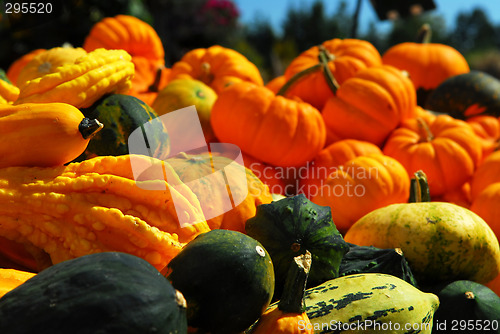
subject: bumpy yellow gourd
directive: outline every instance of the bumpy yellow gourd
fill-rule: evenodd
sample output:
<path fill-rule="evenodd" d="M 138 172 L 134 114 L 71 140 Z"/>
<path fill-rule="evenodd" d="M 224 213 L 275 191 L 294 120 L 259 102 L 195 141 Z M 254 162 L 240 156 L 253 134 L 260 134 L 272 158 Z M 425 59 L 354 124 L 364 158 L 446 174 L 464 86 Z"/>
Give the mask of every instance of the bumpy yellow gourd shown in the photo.
<path fill-rule="evenodd" d="M 164 190 L 153 190 L 142 187 L 135 181 L 131 161 L 134 157 L 136 163 L 151 164 L 151 157 L 125 155 L 117 157 L 98 157 L 81 162 L 53 168 L 41 168 L 13 167 L 0 169 L 0 236 L 41 250 L 49 255 L 52 264 L 87 254 L 108 251 L 120 251 L 132 254 L 143 258 L 160 270 L 178 253 L 184 244 L 199 234 L 209 230 L 196 197 L 188 188 L 175 178 L 175 172 L 165 163 L 165 169 L 169 176 L 169 184 L 177 183 L 175 189 L 168 190 L 166 180 L 142 181 L 163 186 Z M 177 218 L 181 216 L 197 218 L 198 223 L 181 227 Z"/>
<path fill-rule="evenodd" d="M 18 98 L 19 94 L 19 88 L 14 85 L 6 80 L 3 80 L 0 76 L 0 104 L 12 103 L 13 102 Z"/>
<path fill-rule="evenodd" d="M 40 103 L 53 102 L 64 102 L 79 108 L 89 107 L 103 95 L 109 93 L 127 93 L 131 86 L 131 80 L 134 74 L 134 66 L 131 60 L 131 56 L 124 50 L 115 50 L 97 49 L 81 57 L 77 58 L 74 62 L 57 67 L 55 71 L 38 77 L 28 81 L 21 86 L 19 96 L 15 103 L 18 104 L 32 102 Z"/>

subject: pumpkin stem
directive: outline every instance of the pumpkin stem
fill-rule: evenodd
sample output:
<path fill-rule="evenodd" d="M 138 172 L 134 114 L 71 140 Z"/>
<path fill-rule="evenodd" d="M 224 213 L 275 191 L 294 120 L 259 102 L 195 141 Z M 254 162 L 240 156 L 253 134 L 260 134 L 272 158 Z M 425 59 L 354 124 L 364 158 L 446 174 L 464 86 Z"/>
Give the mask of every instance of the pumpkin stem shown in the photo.
<path fill-rule="evenodd" d="M 200 81 L 208 85 L 210 85 L 214 79 L 214 76 L 212 72 L 211 71 L 211 67 L 210 63 L 204 62 L 201 65 L 201 70 Z"/>
<path fill-rule="evenodd" d="M 425 137 L 424 141 L 429 142 L 431 142 L 434 138 L 434 136 L 429 126 L 423 118 L 419 117 L 416 118 L 420 129 L 424 131 L 424 135 L 426 136 L 422 136 L 420 137 Z"/>
<path fill-rule="evenodd" d="M 331 57 L 330 53 L 323 47 L 325 46 L 320 45 L 319 48 L 320 49 L 319 56 L 320 63 L 322 66 L 322 70 L 326 81 L 333 94 L 336 94 L 337 90 L 339 87 L 339 85 L 336 79 L 330 69 L 328 65 L 329 61 L 332 60 Z"/>
<path fill-rule="evenodd" d="M 426 174 L 422 170 L 418 170 L 420 171 L 415 172 L 410 184 L 410 190 L 409 203 L 431 202 L 431 200 L 429 187 Z"/>
<path fill-rule="evenodd" d="M 322 70 L 325 76 L 327 83 L 334 94 L 335 94 L 339 86 L 338 82 L 336 80 L 330 70 L 328 64 L 329 60 L 330 62 L 334 58 L 323 45 L 318 46 L 319 50 L 319 56 L 318 54 L 319 63 L 312 66 L 304 70 L 297 73 L 288 80 L 279 90 L 276 95 L 285 96 L 292 86 L 293 86 L 308 75 L 317 71 Z"/>
<path fill-rule="evenodd" d="M 278 308 L 285 313 L 292 313 L 301 314 L 305 312 L 305 306 L 304 297 L 306 285 L 312 261 L 312 257 L 310 252 L 306 250 L 306 253 L 295 257 L 288 271 L 284 286 L 283 293 L 279 302 L 278 303 Z"/>
<path fill-rule="evenodd" d="M 96 119 L 90 119 L 85 117 L 80 123 L 78 129 L 84 139 L 89 139 L 91 138 L 105 126 Z"/>
<path fill-rule="evenodd" d="M 432 35 L 432 30 L 429 24 L 428 23 L 424 23 L 419 30 L 417 34 L 416 42 L 418 43 L 425 44 L 430 43 Z"/>
<path fill-rule="evenodd" d="M 152 84 L 148 87 L 148 91 L 151 92 L 159 92 L 159 88 L 162 77 L 163 69 L 162 67 L 158 67 L 155 74 L 155 78 Z"/>

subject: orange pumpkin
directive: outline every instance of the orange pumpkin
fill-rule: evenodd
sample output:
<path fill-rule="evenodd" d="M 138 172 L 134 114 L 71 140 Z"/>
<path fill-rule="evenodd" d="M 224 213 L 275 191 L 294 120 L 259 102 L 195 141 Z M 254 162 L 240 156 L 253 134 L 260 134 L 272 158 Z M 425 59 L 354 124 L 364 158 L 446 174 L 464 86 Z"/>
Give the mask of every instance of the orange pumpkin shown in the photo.
<path fill-rule="evenodd" d="M 320 113 L 317 109 L 306 103 L 276 95 L 266 87 L 247 82 L 240 82 L 232 85 L 221 92 L 212 108 L 211 117 L 211 124 L 217 138 L 222 142 L 232 143 L 240 147 L 243 152 L 259 160 L 273 165 L 282 167 L 303 165 L 314 158 L 324 146 L 326 137 L 326 129 Z"/>
<path fill-rule="evenodd" d="M 345 139 L 333 143 L 321 150 L 319 153 L 308 166 L 307 174 L 300 179 L 300 192 L 305 194 L 309 199 L 312 193 L 313 194 L 317 193 L 325 179 L 340 166 L 353 159 L 359 156 L 371 154 L 383 154 L 380 148 L 372 143 L 353 139 Z"/>
<path fill-rule="evenodd" d="M 389 65 L 382 65 L 367 68 L 358 72 L 355 76 L 348 79 L 338 87 L 335 96 L 329 98 L 322 110 L 322 114 L 329 133 L 327 144 L 336 139 L 355 139 L 369 141 L 380 147 L 393 130 L 403 121 L 414 117 L 416 113 L 416 94 L 412 82 L 399 70 Z"/>
<path fill-rule="evenodd" d="M 35 49 L 25 54 L 11 63 L 7 70 L 6 74 L 10 81 L 15 84 L 17 85 L 18 76 L 21 71 L 25 66 L 27 64 L 37 55 L 47 50 L 45 49 Z"/>
<path fill-rule="evenodd" d="M 338 167 L 324 182 L 318 193 L 310 200 L 319 205 L 331 207 L 333 220 L 339 231 L 344 233 L 359 219 L 370 211 L 395 203 L 402 203 L 408 201 L 410 186 L 410 178 L 404 167 L 397 160 L 382 154 L 370 154 L 363 156 L 359 156 Z"/>
<path fill-rule="evenodd" d="M 499 240 L 500 238 L 500 206 L 498 205 L 500 202 L 500 182 L 492 183 L 486 187 L 477 195 L 473 199 L 470 209 L 472 211 L 479 215 L 491 228 Z"/>
<path fill-rule="evenodd" d="M 470 126 L 465 122 L 446 115 L 439 115 L 429 125 L 421 118 L 407 120 L 398 128 L 392 132 L 383 149 L 384 154 L 391 156 L 400 161 L 410 175 L 419 170 L 423 170 L 427 176 L 430 188 L 430 196 L 440 196 L 461 186 L 471 178 L 482 157 L 481 143 Z"/>
<path fill-rule="evenodd" d="M 482 162 L 474 173 L 471 182 L 471 193 L 472 199 L 475 199 L 485 188 L 491 184 L 496 182 L 500 182 L 500 151 L 495 151 L 486 158 Z"/>
<path fill-rule="evenodd" d="M 282 87 L 286 82 L 286 77 L 283 75 L 279 75 L 281 76 L 278 76 L 269 81 L 265 86 L 277 94 Z"/>
<path fill-rule="evenodd" d="M 212 87 L 218 94 L 226 87 L 234 83 L 242 81 L 251 82 L 258 85 L 263 85 L 263 80 L 258 68 L 244 56 L 240 53 L 232 49 L 227 48 L 217 45 L 206 48 L 200 48 L 189 51 L 177 62 L 171 68 L 170 80 L 191 78 L 199 80 Z"/>
<path fill-rule="evenodd" d="M 85 39 L 82 47 L 88 52 L 92 51 L 99 48 L 110 49 L 123 49 L 133 57 L 138 56 L 146 58 L 156 65 L 160 66 L 164 66 L 164 48 L 161 40 L 152 26 L 137 18 L 129 15 L 118 15 L 114 17 L 107 17 L 98 22 L 94 25 Z"/>
<path fill-rule="evenodd" d="M 466 181 L 463 185 L 455 189 L 447 191 L 443 195 L 432 198 L 432 201 L 439 202 L 439 201 L 451 203 L 461 206 L 465 208 L 469 209 L 472 201 L 471 192 L 471 183 Z"/>
<path fill-rule="evenodd" d="M 320 49 L 326 50 L 328 59 L 328 66 L 339 84 L 354 76 L 360 70 L 373 66 L 379 65 L 382 63 L 380 54 L 374 46 L 369 42 L 357 39 L 341 39 L 335 38 L 324 42 L 319 46 L 314 46 L 298 55 L 287 67 L 284 74 L 286 81 L 290 80 L 295 76 L 304 71 L 316 67 L 320 64 Z M 323 108 L 327 100 L 334 95 L 329 86 L 322 72 L 318 70 L 310 72 L 287 91 L 287 96 L 297 96 L 319 109 Z"/>
<path fill-rule="evenodd" d="M 156 96 L 158 91 L 167 83 L 168 79 L 169 69 L 165 67 L 165 59 L 164 48 L 161 40 L 154 28 L 147 23 L 133 16 L 127 15 L 118 15 L 114 17 L 107 17 L 96 23 L 92 28 L 83 43 L 83 47 L 86 51 L 90 52 L 100 48 L 109 49 L 122 49 L 131 55 L 135 70 L 135 74 L 132 79 L 130 91 L 127 94 L 137 97 L 150 105 Z"/>
<path fill-rule="evenodd" d="M 464 56 L 454 48 L 448 45 L 437 43 L 430 43 L 430 25 L 424 25 L 420 34 L 421 38 L 418 42 L 406 42 L 397 44 L 388 49 L 382 56 L 382 60 L 384 64 L 391 65 L 407 72 L 415 87 L 422 95 L 418 102 L 425 103 L 426 92 L 434 89 L 441 83 L 448 78 L 452 76 L 469 72 L 470 68 Z"/>
<path fill-rule="evenodd" d="M 483 160 L 499 147 L 500 139 L 500 123 L 499 119 L 493 116 L 489 115 L 477 115 L 479 116 L 474 116 L 467 119 L 466 122 L 470 124 L 473 130 L 480 139 L 483 150 Z"/>
<path fill-rule="evenodd" d="M 293 182 L 296 178 L 289 178 L 289 169 L 280 167 L 273 166 L 263 162 L 247 154 L 243 154 L 243 158 L 245 167 L 249 168 L 261 181 L 269 187 L 271 194 L 280 194 L 285 196 L 293 194 L 294 190 Z"/>

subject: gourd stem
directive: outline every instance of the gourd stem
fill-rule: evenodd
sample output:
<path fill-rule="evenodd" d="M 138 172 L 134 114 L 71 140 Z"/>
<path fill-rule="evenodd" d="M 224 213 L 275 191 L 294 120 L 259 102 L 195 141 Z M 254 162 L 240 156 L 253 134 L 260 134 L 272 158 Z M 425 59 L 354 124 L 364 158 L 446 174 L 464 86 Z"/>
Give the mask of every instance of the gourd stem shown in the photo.
<path fill-rule="evenodd" d="M 322 64 L 315 64 L 315 65 L 297 73 L 290 78 L 279 90 L 276 94 L 277 95 L 282 96 L 286 96 L 286 94 L 291 88 L 293 86 L 308 75 L 317 71 L 322 67 Z"/>
<path fill-rule="evenodd" d="M 155 78 L 152 84 L 148 87 L 148 91 L 151 92 L 159 92 L 159 88 L 162 76 L 163 70 L 163 68 L 162 67 L 158 67 L 155 74 Z"/>
<path fill-rule="evenodd" d="M 309 273 L 312 259 L 310 251 L 306 251 L 306 253 L 295 257 L 289 268 L 285 282 L 283 293 L 279 302 L 278 303 L 278 309 L 285 313 L 291 313 L 302 314 L 305 310 L 305 306 L 304 297 L 307 280 Z"/>
<path fill-rule="evenodd" d="M 320 50 L 319 55 L 320 65 L 321 63 L 322 67 L 323 74 L 327 83 L 333 94 L 336 94 L 339 85 L 336 79 L 330 69 L 328 65 L 329 61 L 330 61 L 328 52 L 323 46 L 319 46 Z"/>
<path fill-rule="evenodd" d="M 80 122 L 78 129 L 84 139 L 90 139 L 104 127 L 105 126 L 96 119 L 85 118 Z"/>
<path fill-rule="evenodd" d="M 431 202 L 429 186 L 426 175 L 422 170 L 418 170 L 420 171 L 415 172 L 410 184 L 410 190 L 409 203 Z"/>
<path fill-rule="evenodd" d="M 417 117 L 416 119 L 420 128 L 423 129 L 423 130 L 425 134 L 425 141 L 428 142 L 432 141 L 434 138 L 434 136 L 429 126 L 425 121 L 425 120 L 420 117 Z"/>
<path fill-rule="evenodd" d="M 312 66 L 304 70 L 297 73 L 290 78 L 279 90 L 276 95 L 285 96 L 288 91 L 303 78 L 310 74 L 321 70 L 324 75 L 328 85 L 334 94 L 335 94 L 339 86 L 339 85 L 329 68 L 328 64 L 333 58 L 329 53 L 323 45 L 318 46 L 319 52 L 318 59 L 319 63 Z"/>
<path fill-rule="evenodd" d="M 417 34 L 416 42 L 418 43 L 425 44 L 430 43 L 432 35 L 432 30 L 429 24 L 428 23 L 424 23 L 419 30 Z"/>

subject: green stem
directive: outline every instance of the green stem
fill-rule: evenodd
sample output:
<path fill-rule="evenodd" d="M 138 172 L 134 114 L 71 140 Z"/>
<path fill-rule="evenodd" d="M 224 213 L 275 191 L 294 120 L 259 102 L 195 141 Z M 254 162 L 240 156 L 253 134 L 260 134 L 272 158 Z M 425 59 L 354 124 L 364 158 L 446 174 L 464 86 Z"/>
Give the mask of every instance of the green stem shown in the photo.
<path fill-rule="evenodd" d="M 414 177 L 411 179 L 409 203 L 431 202 L 431 200 L 429 187 L 426 175 L 422 170 L 420 170 L 414 173 Z"/>
<path fill-rule="evenodd" d="M 78 129 L 84 139 L 88 139 L 92 137 L 103 128 L 103 124 L 101 123 L 96 119 L 94 119 L 84 118 L 80 123 Z"/>
<path fill-rule="evenodd" d="M 428 23 L 424 23 L 419 30 L 417 34 L 416 43 L 426 44 L 431 42 L 432 33 L 432 30 L 429 24 Z"/>
<path fill-rule="evenodd" d="M 339 86 L 339 85 L 335 78 L 331 72 L 328 63 L 330 61 L 334 59 L 324 47 L 320 45 L 319 47 L 319 53 L 318 57 L 319 63 L 312 66 L 304 70 L 297 73 L 290 78 L 279 90 L 276 95 L 285 96 L 292 86 L 296 85 L 299 81 L 303 79 L 310 74 L 316 72 L 320 70 L 322 71 L 329 86 L 333 93 L 335 94 Z"/>
<path fill-rule="evenodd" d="M 310 269 L 312 259 L 310 251 L 306 251 L 306 253 L 295 257 L 289 268 L 285 282 L 283 293 L 279 302 L 278 303 L 278 308 L 285 313 L 293 313 L 300 314 L 304 313 L 305 309 L 304 295 L 308 276 Z"/>

